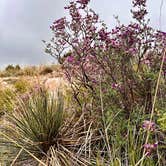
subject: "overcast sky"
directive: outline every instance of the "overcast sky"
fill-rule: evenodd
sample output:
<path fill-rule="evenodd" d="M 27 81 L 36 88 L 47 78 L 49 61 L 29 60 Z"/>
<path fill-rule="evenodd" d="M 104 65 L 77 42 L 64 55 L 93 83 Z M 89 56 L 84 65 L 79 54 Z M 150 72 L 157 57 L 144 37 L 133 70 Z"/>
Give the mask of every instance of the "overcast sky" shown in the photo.
<path fill-rule="evenodd" d="M 43 38 L 46 41 L 50 39 L 51 35 L 49 27 L 54 20 L 59 18 L 65 15 L 64 6 L 68 4 L 69 0 L 0 0 L 0 68 L 2 68 L 8 64 L 16 64 L 27 65 L 40 64 L 51 63 L 55 61 L 48 55 L 44 53 L 44 46 L 42 42 Z M 125 24 L 129 23 L 131 16 L 130 17 L 131 0 L 91 0 L 90 6 L 99 14 L 101 19 L 105 21 L 105 22 L 109 27 L 113 27 L 116 23 L 112 15 L 118 15 L 121 22 Z M 148 3 L 149 12 L 149 16 L 151 20 L 151 25 L 156 28 L 159 28 L 159 21 L 161 0 L 149 0 Z M 161 27 L 163 31 L 166 31 L 166 0 L 163 0 L 161 23 Z"/>

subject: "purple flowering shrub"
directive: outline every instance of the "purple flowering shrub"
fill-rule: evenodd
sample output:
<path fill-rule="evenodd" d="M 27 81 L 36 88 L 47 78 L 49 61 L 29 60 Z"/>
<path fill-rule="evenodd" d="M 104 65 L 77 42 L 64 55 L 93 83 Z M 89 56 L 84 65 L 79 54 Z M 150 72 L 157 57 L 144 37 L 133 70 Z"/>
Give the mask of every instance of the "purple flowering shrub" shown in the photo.
<path fill-rule="evenodd" d="M 69 5 L 65 9 L 69 12 L 70 18 L 68 19 L 64 17 L 55 21 L 51 27 L 50 27 L 53 33 L 53 37 L 50 42 L 46 43 L 46 51 L 58 59 L 58 60 L 62 65 L 67 78 L 71 84 L 75 97 L 79 101 L 79 95 L 81 95 L 80 89 L 84 88 L 84 92 L 95 98 L 97 98 L 99 84 L 102 84 L 103 89 L 108 92 L 108 102 L 115 104 L 115 103 L 126 111 L 127 114 L 133 110 L 134 110 L 135 105 L 146 105 L 145 112 L 150 112 L 152 103 L 152 97 L 156 83 L 156 79 L 158 74 L 162 57 L 162 53 L 166 44 L 166 33 L 154 29 L 148 25 L 148 22 L 145 17 L 147 13 L 146 6 L 146 0 L 133 0 L 133 8 L 131 12 L 135 21 L 127 25 L 120 24 L 111 30 L 108 30 L 107 26 L 101 21 L 99 20 L 99 16 L 88 6 L 89 0 L 81 0 L 79 1 L 71 1 Z M 110 99 L 109 92 L 112 90 L 116 90 L 118 94 L 118 101 L 114 99 Z M 165 70 L 166 66 L 164 63 L 163 73 L 163 77 L 165 77 Z M 64 60 L 64 54 L 68 54 L 68 55 Z"/>
<path fill-rule="evenodd" d="M 46 52 L 57 59 L 62 66 L 64 72 L 70 84 L 73 91 L 74 97 L 79 105 L 87 110 L 93 111 L 96 115 L 101 109 L 100 102 L 102 97 L 105 120 L 110 124 L 110 115 L 114 119 L 113 115 L 117 116 L 117 112 L 122 112 L 118 115 L 119 121 L 114 123 L 110 129 L 110 135 L 115 136 L 117 135 L 117 124 L 126 124 L 126 120 L 136 120 L 139 113 L 142 117 L 139 119 L 139 123 L 144 122 L 143 130 L 144 129 L 148 130 L 155 133 L 150 138 L 152 142 L 154 142 L 154 138 L 156 133 L 155 129 L 155 123 L 145 121 L 152 109 L 153 98 L 161 63 L 166 46 L 166 33 L 155 29 L 149 25 L 149 21 L 146 17 L 147 13 L 146 4 L 146 0 L 132 0 L 133 8 L 131 12 L 134 21 L 127 25 L 119 23 L 120 24 L 111 30 L 100 20 L 98 15 L 88 6 L 90 0 L 80 0 L 78 1 L 71 1 L 67 7 L 64 8 L 69 12 L 70 18 L 63 18 L 56 20 L 50 28 L 52 29 L 53 36 L 50 42 L 45 42 L 46 46 Z M 157 109 L 162 110 L 166 108 L 165 97 L 166 90 L 165 86 L 166 68 L 166 61 L 165 59 L 162 71 L 161 81 L 156 105 Z M 155 150 L 158 144 L 155 143 L 148 143 L 141 146 L 144 148 L 148 155 Z M 127 128 L 123 127 L 118 132 L 123 134 L 119 138 L 127 140 L 124 136 L 126 134 Z M 122 154 L 124 153 L 124 146 L 121 150 Z M 89 97 L 92 102 L 87 103 Z M 133 119 L 133 114 L 138 114 L 134 117 Z M 90 103 L 92 107 L 88 108 Z M 136 139 L 139 134 L 139 133 L 135 137 Z M 110 142 L 113 139 L 110 137 Z M 144 141 L 145 137 L 142 136 Z M 140 112 L 134 112 L 138 110 Z"/>

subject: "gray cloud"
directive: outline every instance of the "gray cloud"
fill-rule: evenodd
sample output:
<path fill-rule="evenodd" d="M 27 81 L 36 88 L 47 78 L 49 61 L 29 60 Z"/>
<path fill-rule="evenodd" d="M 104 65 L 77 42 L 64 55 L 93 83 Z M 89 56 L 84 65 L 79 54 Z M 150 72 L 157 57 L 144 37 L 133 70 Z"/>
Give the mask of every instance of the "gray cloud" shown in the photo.
<path fill-rule="evenodd" d="M 0 14 L 0 67 L 9 64 L 38 64 L 50 62 L 54 61 L 49 55 L 44 54 L 44 47 L 42 41 L 43 39 L 47 40 L 51 37 L 49 26 L 55 19 L 60 17 L 64 15 L 64 5 L 67 4 L 65 1 L 57 0 L 47 0 L 49 1 L 43 0 L 12 0 L 14 1 L 6 0 L 0 0 Z"/>
<path fill-rule="evenodd" d="M 70 0 L 10 0 L 0 0 L 0 68 L 8 64 L 38 64 L 51 62 L 55 61 L 49 56 L 44 53 L 44 47 L 41 41 L 50 39 L 51 35 L 49 27 L 54 20 L 65 15 L 64 7 Z M 110 27 L 114 26 L 116 22 L 113 18 L 113 14 L 118 15 L 122 23 L 128 23 L 131 17 L 130 16 L 131 0 L 91 0 L 90 4 L 92 8 L 100 14 L 102 20 L 104 20 Z M 152 25 L 155 27 L 159 27 L 159 17 L 160 1 L 152 0 L 147 2 L 150 10 L 150 14 L 149 15 L 152 21 Z M 162 12 L 162 24 L 163 30 L 166 29 L 165 16 L 166 18 L 166 4 L 164 4 Z"/>

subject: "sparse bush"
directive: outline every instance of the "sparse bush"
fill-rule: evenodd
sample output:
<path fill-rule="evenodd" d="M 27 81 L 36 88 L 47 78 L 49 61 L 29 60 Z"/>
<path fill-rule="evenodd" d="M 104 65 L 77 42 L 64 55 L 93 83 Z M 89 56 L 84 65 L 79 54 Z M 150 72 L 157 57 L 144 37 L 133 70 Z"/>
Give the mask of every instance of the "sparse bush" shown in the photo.
<path fill-rule="evenodd" d="M 11 71 L 15 70 L 15 67 L 13 65 L 9 65 L 4 69 L 7 71 Z"/>
<path fill-rule="evenodd" d="M 37 67 L 33 66 L 29 67 L 25 67 L 22 72 L 22 75 L 27 76 L 34 76 L 38 74 L 38 72 Z"/>
<path fill-rule="evenodd" d="M 5 69 L 4 71 L 1 71 L 0 76 L 3 77 L 8 77 L 15 76 L 19 75 L 19 73 L 21 69 L 22 68 L 18 65 L 14 66 L 15 65 L 8 65 Z"/>
<path fill-rule="evenodd" d="M 21 68 L 19 65 L 16 65 L 15 67 L 15 71 L 16 69 L 17 71 L 22 69 Z"/>
<path fill-rule="evenodd" d="M 30 87 L 29 83 L 24 79 L 20 79 L 18 80 L 14 83 L 14 87 L 16 91 L 16 93 L 22 93 L 20 94 L 27 92 Z"/>
<path fill-rule="evenodd" d="M 44 67 L 44 68 L 40 73 L 41 75 L 45 75 L 53 72 L 53 69 L 50 67 Z"/>
<path fill-rule="evenodd" d="M 0 76 L 3 77 L 7 77 L 14 76 L 15 72 L 15 67 L 13 65 L 9 65 L 4 69 L 6 70 L 2 71 Z"/>
<path fill-rule="evenodd" d="M 9 89 L 3 89 L 5 90 L 0 90 L 0 114 L 4 114 L 5 112 L 9 112 L 13 111 L 15 104 L 16 95 L 15 92 Z"/>
<path fill-rule="evenodd" d="M 94 120 L 88 115 L 82 114 L 80 118 L 77 113 L 69 112 L 64 112 L 64 104 L 63 97 L 60 92 L 55 96 L 50 96 L 47 92 L 40 89 L 40 90 L 28 99 L 24 101 L 20 101 L 17 108 L 8 118 L 7 124 L 2 129 L 2 133 L 0 130 L 0 134 L 5 138 L 4 142 L 0 142 L 1 147 L 5 146 L 10 147 L 10 151 L 5 155 L 10 157 L 8 161 L 12 160 L 17 154 L 20 148 L 23 147 L 30 153 L 40 158 L 46 156 L 49 163 L 53 163 L 58 162 L 54 159 L 57 155 L 59 164 L 69 166 L 74 164 L 79 165 L 83 163 L 91 163 L 86 158 L 87 151 L 84 151 L 91 143 L 91 146 L 90 148 L 95 149 L 97 145 L 96 143 L 102 138 L 96 129 L 99 124 L 94 123 Z M 31 157 L 26 153 L 22 152 L 18 158 L 17 161 L 29 159 Z M 77 158 L 77 154 L 81 154 L 79 158 Z M 87 152 L 93 156 L 91 151 Z M 84 149 L 83 151 L 79 150 Z M 51 158 L 47 157 L 50 156 Z"/>
<path fill-rule="evenodd" d="M 25 148 L 32 153 L 38 156 L 38 157 L 44 155 L 44 153 L 46 153 L 50 146 L 55 144 L 55 140 L 57 136 L 59 130 L 63 121 L 63 99 L 61 95 L 59 93 L 57 100 L 56 100 L 48 95 L 47 92 L 42 91 L 42 92 L 35 93 L 35 95 L 30 97 L 29 100 L 27 100 L 23 102 L 20 100 L 17 108 L 14 113 L 10 115 L 9 120 L 9 124 L 11 124 L 12 128 L 9 127 L 9 132 L 7 128 L 6 131 L 7 136 L 9 133 L 10 138 L 11 138 L 19 144 Z M 11 150 L 12 154 L 13 153 L 15 152 Z"/>

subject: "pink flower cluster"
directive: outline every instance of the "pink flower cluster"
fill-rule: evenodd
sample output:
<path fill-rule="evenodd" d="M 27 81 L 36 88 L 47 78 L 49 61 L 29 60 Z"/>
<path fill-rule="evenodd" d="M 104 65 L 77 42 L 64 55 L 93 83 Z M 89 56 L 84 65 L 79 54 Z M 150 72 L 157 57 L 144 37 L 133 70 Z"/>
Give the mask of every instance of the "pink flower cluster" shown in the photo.
<path fill-rule="evenodd" d="M 140 39 L 138 35 L 142 30 L 140 26 L 138 24 L 134 23 L 135 24 L 130 24 L 127 26 L 122 25 L 118 27 L 115 27 L 115 29 L 112 29 L 111 36 L 111 45 L 113 48 L 120 49 L 127 53 L 128 54 L 135 55 L 137 52 L 137 48 L 139 47 Z"/>
<path fill-rule="evenodd" d="M 80 3 L 82 5 L 81 8 L 84 9 L 90 1 L 91 0 L 78 0 L 77 3 Z"/>
<path fill-rule="evenodd" d="M 158 31 L 157 31 L 155 35 L 157 41 L 160 43 L 161 47 L 166 47 L 166 32 Z"/>
<path fill-rule="evenodd" d="M 117 90 L 122 90 L 122 85 L 118 83 L 112 83 L 112 89 Z"/>
<path fill-rule="evenodd" d="M 107 41 L 111 38 L 109 36 L 110 32 L 105 32 L 107 31 L 103 28 L 98 32 L 99 34 L 99 40 L 103 41 Z"/>
<path fill-rule="evenodd" d="M 146 119 L 143 123 L 142 127 L 144 130 L 155 131 L 156 125 L 155 123 L 147 120 Z"/>
<path fill-rule="evenodd" d="M 133 0 L 133 2 L 132 2 L 134 7 L 138 6 L 142 6 L 145 7 L 146 5 L 146 1 L 148 0 Z"/>
<path fill-rule="evenodd" d="M 145 15 L 148 14 L 147 10 L 146 9 L 142 9 L 138 11 L 132 11 L 133 15 L 133 19 L 134 18 L 139 21 L 143 20 Z"/>
<path fill-rule="evenodd" d="M 151 155 L 152 151 L 156 149 L 158 145 L 158 142 L 157 142 L 153 144 L 148 143 L 143 145 L 144 150 L 145 148 L 145 153 L 147 156 Z"/>
<path fill-rule="evenodd" d="M 61 19 L 56 20 L 50 28 L 57 31 L 60 31 L 65 29 L 65 18 L 61 18 Z"/>
<path fill-rule="evenodd" d="M 77 2 L 81 4 L 86 5 L 88 4 L 90 0 L 78 0 Z"/>
<path fill-rule="evenodd" d="M 71 55 L 66 58 L 67 62 L 71 64 L 72 63 L 73 63 L 75 59 L 73 55 Z"/>
<path fill-rule="evenodd" d="M 98 73 L 102 73 L 101 72 L 100 68 L 95 61 L 95 57 L 92 55 L 88 55 L 85 57 L 80 58 L 75 56 L 73 56 L 73 54 L 66 58 L 64 65 L 63 63 L 64 68 L 66 68 L 67 79 L 77 78 L 77 80 L 84 82 L 85 77 L 83 77 L 83 75 L 87 77 L 86 79 L 89 79 L 85 81 L 87 81 L 90 82 L 94 84 L 97 84 L 98 80 L 97 82 L 98 78 L 96 76 L 100 74 Z M 84 73 L 84 74 L 82 73 L 83 71 Z"/>
<path fill-rule="evenodd" d="M 141 22 L 144 18 L 147 13 L 146 6 L 146 0 L 133 0 L 132 3 L 133 3 L 133 7 L 137 7 L 138 9 L 136 11 L 132 10 L 131 11 L 133 15 L 133 19 L 134 17 L 137 21 Z"/>
<path fill-rule="evenodd" d="M 156 129 L 156 124 L 154 122 L 147 120 L 146 119 L 143 123 L 142 127 L 144 130 L 154 132 Z M 158 142 L 153 144 L 148 143 L 143 145 L 144 148 L 147 156 L 149 156 L 153 150 L 157 148 L 158 144 Z"/>

